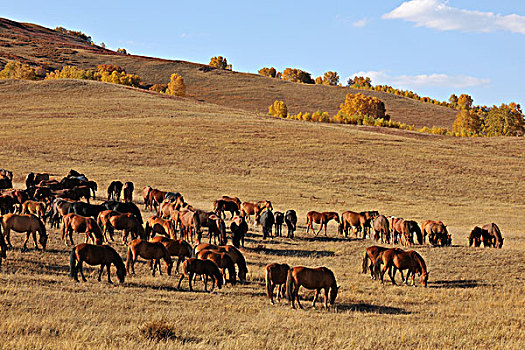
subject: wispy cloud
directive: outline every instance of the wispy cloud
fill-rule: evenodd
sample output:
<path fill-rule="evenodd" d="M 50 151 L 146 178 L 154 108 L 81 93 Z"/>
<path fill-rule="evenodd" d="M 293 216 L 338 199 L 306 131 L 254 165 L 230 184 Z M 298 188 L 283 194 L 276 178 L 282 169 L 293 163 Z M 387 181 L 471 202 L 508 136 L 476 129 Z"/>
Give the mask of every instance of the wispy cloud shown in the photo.
<path fill-rule="evenodd" d="M 349 77 L 360 76 L 370 77 L 374 85 L 389 85 L 396 88 L 409 89 L 416 87 L 445 87 L 456 88 L 456 89 L 469 87 L 486 85 L 490 83 L 490 79 L 479 78 L 465 75 L 430 74 L 412 75 L 405 75 L 393 76 L 384 71 L 367 71 L 369 72 L 359 71 Z"/>
<path fill-rule="evenodd" d="M 361 28 L 366 26 L 368 22 L 368 19 L 366 18 L 364 18 L 353 22 L 352 25 L 355 27 Z"/>
<path fill-rule="evenodd" d="M 392 11 L 382 16 L 383 19 L 401 19 L 410 22 L 416 23 L 416 25 L 444 31 L 453 30 L 457 30 L 467 32 L 492 32 L 502 30 L 521 34 L 525 34 L 525 16 L 521 16 L 516 14 L 504 15 L 487 12 L 461 9 L 449 6 L 448 1 L 438 0 L 413 0 L 406 1 Z"/>

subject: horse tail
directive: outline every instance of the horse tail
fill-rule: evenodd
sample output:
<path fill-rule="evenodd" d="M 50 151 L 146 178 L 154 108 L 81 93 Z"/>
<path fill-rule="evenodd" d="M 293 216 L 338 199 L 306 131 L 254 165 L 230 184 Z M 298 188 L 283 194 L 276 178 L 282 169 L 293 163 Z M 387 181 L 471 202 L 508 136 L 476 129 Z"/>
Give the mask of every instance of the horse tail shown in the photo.
<path fill-rule="evenodd" d="M 271 275 L 271 271 L 269 267 L 269 266 L 266 267 L 265 276 L 266 287 L 267 297 L 270 298 L 271 298 L 272 293 L 271 292 L 271 279 L 272 279 Z"/>
<path fill-rule="evenodd" d="M 145 237 L 149 239 L 150 238 L 150 234 L 152 230 L 150 225 L 148 221 L 147 220 L 145 227 Z"/>
<path fill-rule="evenodd" d="M 374 262 L 373 270 L 373 274 L 377 276 L 379 274 L 381 267 L 381 266 L 383 262 L 383 252 L 380 252 L 378 255 L 378 256 L 375 263 Z"/>
<path fill-rule="evenodd" d="M 288 301 L 292 301 L 293 299 L 293 293 L 294 285 L 293 272 L 293 268 L 290 268 L 287 275 L 286 286 L 286 297 Z"/>
<path fill-rule="evenodd" d="M 73 277 L 77 276 L 76 257 L 76 247 L 75 247 L 71 250 L 70 255 L 70 272 L 69 277 L 71 278 L 75 278 Z"/>
<path fill-rule="evenodd" d="M 368 253 L 369 252 L 365 251 L 362 264 L 362 273 L 365 274 L 368 272 L 368 259 L 369 261 Z"/>

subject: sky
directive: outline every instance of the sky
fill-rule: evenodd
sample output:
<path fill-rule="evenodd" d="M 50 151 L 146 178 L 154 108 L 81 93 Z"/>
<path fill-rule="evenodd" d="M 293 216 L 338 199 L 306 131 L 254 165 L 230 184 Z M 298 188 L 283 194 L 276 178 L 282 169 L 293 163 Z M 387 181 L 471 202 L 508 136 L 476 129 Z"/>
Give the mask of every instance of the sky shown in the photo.
<path fill-rule="evenodd" d="M 525 1 L 511 0 L 415 0 L 321 1 L 251 0 L 218 2 L 204 0 L 191 2 L 174 0 L 126 1 L 107 1 L 91 0 L 80 7 L 69 1 L 26 0 L 21 3 L 6 1 L 0 2 L 0 16 L 18 21 L 35 23 L 52 28 L 59 26 L 84 32 L 92 37 L 96 44 L 104 42 L 109 49 L 125 48 L 132 54 L 208 63 L 212 56 L 225 56 L 235 71 L 256 73 L 262 67 L 274 67 L 280 71 L 287 67 L 303 69 L 311 73 L 314 78 L 328 71 L 337 71 L 344 86 L 348 78 L 357 75 L 372 77 L 372 84 L 386 84 L 397 88 L 411 90 L 421 95 L 446 101 L 452 93 L 466 93 L 472 96 L 476 105 L 489 105 L 513 102 L 524 104 L 525 100 L 521 87 L 525 77 L 523 66 L 525 49 Z"/>

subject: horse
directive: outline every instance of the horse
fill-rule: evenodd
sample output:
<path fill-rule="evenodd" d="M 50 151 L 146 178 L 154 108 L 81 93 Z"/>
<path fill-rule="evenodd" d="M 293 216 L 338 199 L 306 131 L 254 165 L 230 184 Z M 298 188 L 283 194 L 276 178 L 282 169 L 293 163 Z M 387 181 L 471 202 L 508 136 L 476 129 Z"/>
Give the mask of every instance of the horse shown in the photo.
<path fill-rule="evenodd" d="M 175 207 L 175 203 L 172 203 L 168 201 L 165 201 L 160 204 L 160 205 L 157 212 L 157 216 L 161 217 L 162 218 L 170 218 L 173 211 L 177 210 Z"/>
<path fill-rule="evenodd" d="M 244 249 L 244 240 L 245 236 L 248 231 L 248 225 L 245 219 L 239 215 L 235 215 L 231 220 L 230 228 L 232 235 L 232 244 L 237 248 L 241 247 L 241 241 Z"/>
<path fill-rule="evenodd" d="M 69 210 L 70 205 L 74 202 L 70 200 L 61 198 L 58 198 L 53 201 L 51 205 L 51 209 L 44 215 L 44 223 L 47 217 L 52 228 L 54 227 L 58 228 L 60 223 L 62 220 L 63 216 L 67 214 Z"/>
<path fill-rule="evenodd" d="M 269 298 L 272 305 L 274 304 L 273 295 L 274 289 L 278 284 L 278 290 L 277 295 L 278 301 L 285 296 L 286 281 L 290 267 L 288 264 L 271 263 L 266 266 L 265 273 L 265 277 L 267 296 Z"/>
<path fill-rule="evenodd" d="M 70 191 L 75 194 L 76 198 L 77 196 L 80 201 L 81 198 L 85 198 L 88 204 L 91 197 L 91 188 L 88 186 L 84 185 L 82 186 L 76 186 Z"/>
<path fill-rule="evenodd" d="M 140 224 L 143 224 L 143 221 L 142 216 L 140 210 L 134 203 L 130 202 L 125 203 L 116 201 L 107 201 L 102 203 L 102 206 L 106 209 L 113 210 L 122 213 L 130 213 L 134 215 L 139 220 Z"/>
<path fill-rule="evenodd" d="M 338 231 L 339 231 L 339 234 L 345 234 L 345 237 L 348 237 L 348 232 L 349 228 L 353 233 L 354 232 L 356 239 L 358 235 L 358 231 L 363 231 L 363 240 L 366 236 L 366 229 L 370 227 L 370 220 L 368 212 L 361 212 L 359 213 L 351 211 L 346 211 L 341 214 L 341 220 Z"/>
<path fill-rule="evenodd" d="M 145 232 L 145 238 L 153 237 L 157 234 L 166 236 L 176 240 L 175 224 L 170 220 L 164 219 L 158 216 L 154 215 L 147 219 L 146 223 Z"/>
<path fill-rule="evenodd" d="M 13 230 L 16 232 L 26 232 L 26 239 L 23 246 L 23 251 L 27 250 L 27 245 L 30 235 L 32 236 L 35 245 L 35 249 L 39 250 L 36 239 L 36 233 L 39 232 L 39 243 L 45 251 L 48 237 L 44 223 L 40 219 L 33 215 L 29 214 L 14 214 L 10 213 L 0 216 L 1 225 L 3 230 L 3 234 L 8 245 L 12 247 L 10 240 L 10 231 Z"/>
<path fill-rule="evenodd" d="M 123 242 L 127 244 L 127 236 L 131 233 L 132 240 L 138 238 L 146 239 L 145 231 L 137 217 L 130 213 L 117 213 L 119 214 L 109 216 L 106 225 L 111 235 L 114 230 L 123 230 Z"/>
<path fill-rule="evenodd" d="M 194 212 L 190 210 L 183 210 L 179 212 L 178 219 L 180 223 L 181 227 L 181 238 L 186 238 L 187 241 L 191 237 L 192 244 L 196 240 L 198 244 L 200 242 L 202 233 L 200 228 L 200 224 L 198 219 L 198 215 Z"/>
<path fill-rule="evenodd" d="M 157 211 L 157 207 L 163 202 L 166 194 L 166 192 L 157 189 L 151 188 L 148 193 L 148 201 L 152 210 Z"/>
<path fill-rule="evenodd" d="M 213 237 L 214 242 L 220 245 L 226 245 L 227 243 L 226 227 L 223 219 L 216 215 L 208 216 L 208 221 L 209 243 L 211 243 Z"/>
<path fill-rule="evenodd" d="M 133 196 L 134 186 L 133 182 L 125 182 L 123 189 L 123 201 L 126 202 L 132 202 Z"/>
<path fill-rule="evenodd" d="M 404 251 L 398 248 L 391 248 L 393 249 L 388 249 L 383 252 L 380 259 L 375 263 L 379 265 L 381 262 L 384 266 L 381 270 L 381 283 L 383 283 L 384 274 L 388 268 L 389 272 L 389 275 L 393 284 L 395 285 L 395 275 L 396 269 L 403 270 L 408 269 L 408 271 L 404 282 L 408 285 L 408 279 L 412 273 L 412 285 L 415 286 L 415 274 L 420 273 L 420 284 L 427 287 L 429 273 L 427 270 L 424 259 L 415 251 Z M 393 276 L 391 272 L 392 267 L 394 267 Z"/>
<path fill-rule="evenodd" d="M 237 266 L 238 272 L 238 277 L 241 282 L 245 282 L 248 270 L 245 258 L 240 250 L 235 247 L 231 245 L 222 246 L 218 246 L 206 243 L 200 243 L 195 249 L 195 254 L 197 254 L 202 250 L 214 250 L 214 251 L 227 253 L 232 259 Z"/>
<path fill-rule="evenodd" d="M 377 242 L 380 238 L 382 243 L 390 243 L 390 230 L 389 223 L 387 219 L 384 215 L 380 215 L 373 219 L 372 226 L 375 232 L 374 238 Z"/>
<path fill-rule="evenodd" d="M 50 178 L 48 173 L 35 173 L 31 172 L 29 173 L 28 173 L 25 180 L 26 188 L 27 189 L 34 187 L 42 181 L 46 181 Z"/>
<path fill-rule="evenodd" d="M 479 247 L 481 245 L 482 237 L 482 230 L 479 226 L 475 226 L 472 230 L 468 238 L 469 242 L 469 247 L 470 247 L 474 244 L 475 247 Z"/>
<path fill-rule="evenodd" d="M 308 211 L 306 218 L 307 229 L 306 233 L 308 233 L 311 228 L 313 232 L 316 237 L 321 231 L 324 226 L 325 236 L 327 236 L 327 225 L 330 220 L 334 219 L 337 223 L 341 223 L 340 222 L 339 214 L 335 212 L 322 212 L 322 213 L 315 211 Z M 313 227 L 313 223 L 320 224 L 318 232 L 316 234 Z"/>
<path fill-rule="evenodd" d="M 77 201 L 77 202 L 72 203 L 68 206 L 67 213 L 74 213 L 86 217 L 90 217 L 97 218 L 100 212 L 109 209 L 103 205 L 98 205 L 87 203 Z"/>
<path fill-rule="evenodd" d="M 491 224 L 487 224 L 483 225 L 482 229 L 488 232 L 488 234 L 491 238 L 490 241 L 492 242 L 492 246 L 496 248 L 502 248 L 503 243 L 504 239 L 501 234 L 501 232 L 498 226 L 494 223 L 489 223 Z M 485 238 L 484 241 L 485 243 Z"/>
<path fill-rule="evenodd" d="M 92 217 L 86 217 L 73 213 L 69 213 L 63 217 L 62 239 L 67 247 L 67 239 L 66 235 L 69 235 L 70 241 L 72 245 L 74 244 L 72 236 L 72 232 L 82 233 L 86 233 L 86 239 L 85 243 L 87 243 L 89 239 L 97 245 L 102 245 L 104 238 L 102 232 L 100 228 L 96 222 Z"/>
<path fill-rule="evenodd" d="M 151 191 L 152 187 L 148 186 L 144 186 L 142 190 L 142 195 L 144 202 L 145 210 L 149 209 L 148 208 L 149 205 L 150 209 L 151 211 L 152 209 L 149 193 Z"/>
<path fill-rule="evenodd" d="M 241 206 L 241 202 L 238 197 L 234 197 L 222 196 L 214 201 L 213 205 L 214 211 L 219 217 L 225 217 L 225 211 L 230 211 L 232 220 L 233 216 L 240 213 Z"/>
<path fill-rule="evenodd" d="M 269 210 L 273 210 L 273 207 L 270 201 L 266 200 L 267 201 L 259 201 L 254 203 L 252 202 L 244 202 L 242 203 L 240 211 L 241 211 L 241 216 L 247 217 L 249 219 L 252 214 L 255 216 L 254 221 L 255 225 L 258 221 L 259 223 L 259 218 L 263 210 L 264 209 Z"/>
<path fill-rule="evenodd" d="M 13 172 L 5 169 L 0 169 L 0 177 L 4 177 L 12 181 L 13 177 Z"/>
<path fill-rule="evenodd" d="M 394 244 L 396 244 L 400 242 L 400 238 L 404 229 L 404 219 L 395 217 L 391 217 L 391 223 L 390 228 L 391 226 L 393 240 Z"/>
<path fill-rule="evenodd" d="M 211 250 L 201 250 L 196 256 L 197 258 L 202 259 L 210 260 L 216 263 L 219 268 L 222 269 L 222 273 L 226 281 L 226 275 L 225 270 L 228 270 L 229 281 L 232 285 L 236 285 L 236 279 L 235 266 L 233 260 L 228 253 Z"/>
<path fill-rule="evenodd" d="M 446 245 L 450 245 L 450 236 L 445 225 L 441 221 L 427 220 L 422 223 L 421 228 L 423 232 L 423 240 L 422 244 L 426 243 L 425 242 L 425 238 L 428 234 L 429 243 L 433 245 L 438 245 L 438 244 L 442 246 Z"/>
<path fill-rule="evenodd" d="M 297 215 L 295 211 L 296 210 L 287 210 L 285 214 L 285 221 L 288 230 L 287 237 L 293 239 L 295 230 L 296 230 L 297 226 Z"/>
<path fill-rule="evenodd" d="M 116 180 L 111 182 L 107 189 L 107 201 L 114 200 L 118 202 L 119 200 L 120 202 L 120 196 L 122 191 L 123 185 L 121 181 Z"/>
<path fill-rule="evenodd" d="M 194 258 L 190 258 L 183 262 L 182 268 L 183 272 L 180 279 L 178 284 L 177 289 L 180 289 L 181 282 L 187 275 L 189 282 L 189 290 L 193 292 L 192 285 L 192 281 L 195 274 L 204 275 L 205 292 L 207 292 L 207 288 L 208 276 L 212 279 L 213 283 L 210 292 L 214 289 L 216 283 L 219 289 L 221 289 L 223 284 L 223 277 L 217 265 L 213 261 L 209 260 L 205 260 Z"/>
<path fill-rule="evenodd" d="M 298 266 L 289 269 L 286 282 L 286 297 L 291 303 L 291 307 L 295 309 L 295 305 L 294 301 L 297 300 L 297 303 L 302 310 L 303 306 L 300 304 L 298 292 L 301 285 L 307 289 L 317 290 L 313 303 L 314 308 L 315 304 L 322 289 L 324 289 L 325 297 L 325 307 L 328 308 L 328 300 L 333 306 L 338 293 L 339 287 L 336 282 L 334 274 L 331 270 L 325 267 L 313 268 Z"/>
<path fill-rule="evenodd" d="M 281 212 L 278 211 L 274 213 L 275 223 L 275 236 L 281 237 L 282 233 L 282 228 L 284 221 L 284 214 Z"/>
<path fill-rule="evenodd" d="M 265 210 L 259 217 L 259 223 L 261 224 L 263 233 L 263 239 L 265 239 L 268 237 L 272 237 L 272 228 L 275 222 L 275 219 L 273 214 L 271 210 Z"/>
<path fill-rule="evenodd" d="M 184 201 L 184 199 L 182 195 L 178 192 L 165 192 L 164 199 L 164 201 L 172 202 L 172 203 L 180 199 L 183 203 Z"/>
<path fill-rule="evenodd" d="M 371 246 L 366 249 L 363 259 L 362 268 L 362 273 L 366 274 L 370 269 L 371 279 L 378 279 L 380 271 L 376 262 L 381 258 L 381 254 L 389 248 L 378 246 Z M 400 271 L 403 280 L 404 280 L 403 273 L 404 272 Z"/>
<path fill-rule="evenodd" d="M 110 242 L 107 238 L 107 232 L 111 233 L 110 234 L 111 240 L 113 240 L 113 232 L 110 222 L 109 224 L 109 219 L 111 216 L 120 215 L 121 213 L 111 210 L 105 210 L 100 212 L 97 218 L 97 223 L 101 229 L 103 233 L 105 242 Z"/>
<path fill-rule="evenodd" d="M 7 195 L 0 195 L 0 215 L 2 215 L 10 213 L 15 212 L 15 201 L 11 196 Z"/>
<path fill-rule="evenodd" d="M 422 234 L 421 230 L 416 222 L 412 220 L 404 220 L 402 225 L 401 228 L 401 232 L 404 239 L 403 242 L 405 246 L 410 246 L 414 244 L 414 237 L 413 239 L 414 233 L 415 233 L 419 243 L 421 244 L 423 240 L 422 238 Z"/>
<path fill-rule="evenodd" d="M 22 207 L 21 212 L 23 214 L 32 214 L 37 216 L 38 218 L 43 219 L 43 220 L 45 224 L 45 203 L 41 202 L 33 201 L 29 200 L 22 203 Z"/>
<path fill-rule="evenodd" d="M 151 260 L 152 273 L 153 277 L 157 268 L 159 269 L 159 274 L 161 274 L 160 263 L 161 258 L 165 261 L 167 274 L 171 275 L 173 263 L 169 252 L 163 244 L 159 242 L 149 242 L 139 238 L 131 241 L 128 245 L 126 264 L 126 269 L 128 273 L 132 272 L 133 276 L 135 274 L 134 265 L 139 255 L 146 260 Z"/>
<path fill-rule="evenodd" d="M 178 272 L 180 263 L 186 259 L 184 258 L 190 258 L 194 256 L 193 250 L 190 244 L 185 241 L 181 239 L 177 240 L 164 237 L 160 236 L 157 236 L 150 239 L 149 241 L 154 243 L 159 242 L 163 244 L 166 248 L 170 254 L 170 256 L 177 256 L 178 259 L 176 267 L 176 271 Z"/>
<path fill-rule="evenodd" d="M 107 245 L 96 245 L 81 243 L 72 249 L 70 255 L 70 278 L 73 278 L 77 282 L 79 282 L 78 277 L 78 272 L 79 270 L 83 281 L 87 282 L 83 272 L 83 261 L 90 265 L 100 265 L 100 269 L 98 275 L 98 279 L 99 283 L 105 266 L 106 267 L 108 276 L 108 282 L 112 284 L 110 273 L 110 265 L 114 264 L 117 270 L 117 276 L 120 283 L 124 283 L 126 272 L 125 266 L 122 259 L 115 249 Z"/>
<path fill-rule="evenodd" d="M 91 180 L 90 180 L 86 182 L 85 181 L 84 185 L 90 188 L 92 192 L 93 196 L 91 197 L 95 198 L 96 194 L 97 189 L 98 191 L 98 186 L 96 182 Z"/>

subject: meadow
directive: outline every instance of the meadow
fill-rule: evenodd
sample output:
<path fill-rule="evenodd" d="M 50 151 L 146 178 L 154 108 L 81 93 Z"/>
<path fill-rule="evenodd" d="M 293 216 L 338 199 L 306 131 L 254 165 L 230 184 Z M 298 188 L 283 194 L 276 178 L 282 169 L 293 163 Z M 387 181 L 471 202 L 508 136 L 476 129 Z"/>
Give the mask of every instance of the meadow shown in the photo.
<path fill-rule="evenodd" d="M 99 183 L 98 201 L 112 180 L 133 181 L 136 187 L 135 200 L 142 207 L 138 192 L 145 185 L 182 192 L 186 201 L 199 208 L 210 210 L 214 199 L 222 195 L 235 195 L 246 201 L 269 199 L 276 210 L 296 209 L 300 221 L 296 239 L 276 238 L 262 242 L 260 228 L 252 228 L 244 250 L 249 269 L 247 285 L 228 286 L 207 295 L 198 281 L 193 294 L 183 282 L 183 290 L 176 290 L 177 274 L 152 278 L 143 259 L 136 265 L 137 273 L 120 286 L 96 281 L 96 269 L 90 269 L 87 283 L 75 283 L 68 278 L 69 250 L 60 239 L 59 230 L 51 230 L 47 252 L 21 252 L 22 234 L 13 234 L 14 246 L 0 270 L 1 348 L 145 349 L 172 348 L 204 349 L 213 348 L 293 349 L 328 348 L 490 348 L 521 349 L 525 344 L 525 268 L 525 171 L 525 140 L 521 138 L 487 138 L 461 139 L 391 129 L 310 123 L 270 118 L 264 114 L 97 82 L 65 80 L 35 82 L 0 80 L 0 167 L 14 171 L 15 187 L 23 187 L 24 176 L 30 171 L 51 173 L 58 179 L 74 168 Z M 373 210 L 419 221 L 427 219 L 443 220 L 452 234 L 452 247 L 440 248 L 425 246 L 414 247 L 425 259 L 430 272 L 428 288 L 391 285 L 387 277 L 384 286 L 360 273 L 363 250 L 374 241 L 339 237 L 334 223 L 329 224 L 328 237 L 305 235 L 305 213 L 311 211 Z M 291 265 L 326 266 L 333 270 L 341 289 L 334 308 L 293 310 L 285 300 L 272 307 L 264 294 L 264 266 L 271 262 L 285 262 Z M 467 237 L 473 226 L 496 221 L 505 239 L 503 249 L 468 248 Z M 166 337 L 148 337 L 144 330 L 169 329 Z M 308 307 L 314 292 L 300 289 Z M 113 245 L 124 257 L 126 247 L 118 240 Z M 76 234 L 75 243 L 84 239 Z"/>

